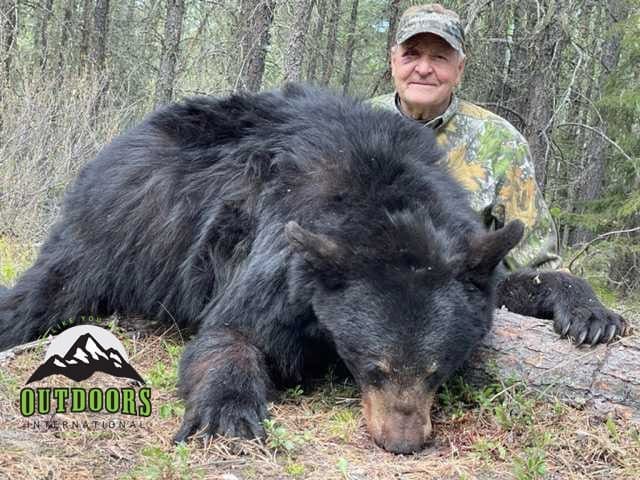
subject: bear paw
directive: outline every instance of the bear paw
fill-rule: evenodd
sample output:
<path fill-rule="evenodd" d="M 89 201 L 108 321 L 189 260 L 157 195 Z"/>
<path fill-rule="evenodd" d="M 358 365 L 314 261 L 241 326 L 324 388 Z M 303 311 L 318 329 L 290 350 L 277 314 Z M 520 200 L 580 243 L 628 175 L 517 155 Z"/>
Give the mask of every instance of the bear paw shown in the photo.
<path fill-rule="evenodd" d="M 598 305 L 571 305 L 558 308 L 554 317 L 554 329 L 563 338 L 568 336 L 576 346 L 587 344 L 593 346 L 599 343 L 608 343 L 618 336 L 624 336 L 626 328 L 625 318 L 600 304 Z"/>
<path fill-rule="evenodd" d="M 225 402 L 220 405 L 212 405 L 202 408 L 191 408 L 186 411 L 181 427 L 174 437 L 174 443 L 183 442 L 196 433 L 207 441 L 217 435 L 222 435 L 228 437 L 250 439 L 256 438 L 265 439 L 265 432 L 261 422 L 267 418 L 267 407 L 263 402 L 253 401 L 240 401 L 234 398 L 234 401 Z"/>

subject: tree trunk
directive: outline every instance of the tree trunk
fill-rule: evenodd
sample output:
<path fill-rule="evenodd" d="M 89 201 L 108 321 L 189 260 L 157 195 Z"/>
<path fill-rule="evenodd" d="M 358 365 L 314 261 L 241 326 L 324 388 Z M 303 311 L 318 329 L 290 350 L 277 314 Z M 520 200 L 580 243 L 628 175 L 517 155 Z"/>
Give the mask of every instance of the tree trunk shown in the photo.
<path fill-rule="evenodd" d="M 184 12 L 184 0 L 167 0 L 167 9 L 164 32 L 163 45 L 157 82 L 155 96 L 155 107 L 168 103 L 172 100 L 175 77 L 176 66 L 179 55 L 179 50 Z"/>
<path fill-rule="evenodd" d="M 501 1 L 491 2 L 490 8 L 484 13 L 485 22 L 487 22 L 487 36 L 490 40 L 491 44 L 491 48 L 486 48 L 486 65 L 490 70 L 491 82 L 488 88 L 483 92 L 479 92 L 484 102 L 498 106 L 503 104 L 504 87 L 507 81 L 508 77 L 510 54 L 510 45 L 507 41 L 507 28 L 504 23 L 509 21 L 508 7 Z M 499 115 L 502 112 L 496 111 Z"/>
<path fill-rule="evenodd" d="M 294 5 L 294 23 L 291 29 L 287 46 L 285 53 L 285 58 L 283 70 L 285 81 L 299 81 L 301 78 L 301 70 L 302 60 L 304 56 L 304 50 L 307 31 L 310 18 L 309 12 L 313 5 L 313 0 L 295 0 Z"/>
<path fill-rule="evenodd" d="M 576 194 L 578 205 L 583 205 L 600 197 L 603 189 L 605 177 L 606 155 L 609 144 L 603 136 L 590 131 L 587 136 L 588 140 L 586 144 L 584 167 L 580 173 L 580 180 Z M 628 12 L 621 0 L 609 2 L 606 7 L 609 30 L 603 44 L 599 61 L 599 70 L 592 94 L 588 97 L 595 102 L 603 93 L 604 87 L 610 75 L 617 67 L 619 59 L 623 32 L 614 28 L 627 18 Z M 593 231 L 578 227 L 574 230 L 573 243 L 582 243 L 590 241 L 594 236 Z M 607 135 L 607 128 L 606 123 L 598 123 L 595 127 L 599 129 L 603 134 Z M 578 210 L 583 213 L 584 206 Z"/>
<path fill-rule="evenodd" d="M 311 82 L 316 81 L 316 73 L 319 59 L 321 58 L 321 51 L 320 40 L 323 36 L 326 13 L 325 15 L 325 6 L 326 0 L 317 0 L 316 5 L 316 10 L 318 14 L 318 17 L 312 37 L 315 42 L 315 51 L 311 53 L 309 63 L 308 65 L 307 80 Z"/>
<path fill-rule="evenodd" d="M 597 59 L 594 54 L 584 56 L 584 66 L 577 77 L 568 113 L 567 118 L 576 120 L 577 124 L 589 124 L 592 105 L 584 100 L 590 98 L 594 85 Z M 579 180 L 585 167 L 584 161 L 586 157 L 588 133 L 586 129 L 575 127 L 567 133 L 572 136 L 570 141 L 575 147 L 575 152 L 571 157 L 566 169 L 566 202 L 564 210 L 571 213 L 578 211 L 577 202 L 577 194 L 579 187 Z M 585 38 L 590 39 L 586 49 L 589 52 L 597 52 L 602 34 L 602 21 L 599 8 L 592 2 L 587 2 L 581 12 L 582 21 L 580 26 L 585 32 Z M 561 245 L 563 249 L 574 245 L 575 227 L 569 222 L 563 229 Z"/>
<path fill-rule="evenodd" d="M 550 155 L 551 143 L 550 139 L 557 85 L 556 79 L 559 71 L 561 54 L 564 45 L 563 32 L 559 22 L 563 15 L 555 1 L 548 1 L 546 7 L 543 18 L 532 25 L 527 47 L 527 51 L 520 60 L 526 62 L 527 66 L 522 73 L 526 75 L 527 80 L 523 86 L 522 102 L 523 106 L 520 110 L 526 120 L 524 135 L 528 141 L 536 172 L 536 179 L 540 189 L 544 192 L 546 182 L 547 162 Z M 524 10 L 528 16 L 527 23 L 531 23 L 539 15 L 536 4 L 531 4 Z"/>
<path fill-rule="evenodd" d="M 401 0 L 390 0 L 388 9 L 389 11 L 388 17 L 389 21 L 387 40 L 385 56 L 388 60 L 391 48 L 395 43 L 395 37 L 397 30 L 398 23 L 400 15 L 400 10 Z"/>
<path fill-rule="evenodd" d="M 355 49 L 357 24 L 358 12 L 358 0 L 353 0 L 348 32 L 347 35 L 347 43 L 345 53 L 345 64 L 342 81 L 343 93 L 345 95 L 349 93 L 349 89 L 351 78 L 351 71 L 353 58 L 353 54 Z"/>
<path fill-rule="evenodd" d="M 81 36 L 80 40 L 79 53 L 80 57 L 79 64 L 84 67 L 89 57 L 90 42 L 93 35 L 91 21 L 91 12 L 94 7 L 94 0 L 84 0 L 83 4 L 82 15 Z"/>
<path fill-rule="evenodd" d="M 380 92 L 387 90 L 387 86 L 391 80 L 390 57 L 390 52 L 391 48 L 395 43 L 395 35 L 397 30 L 397 26 L 400 15 L 400 8 L 401 0 L 390 0 L 388 8 L 388 16 L 389 22 L 386 47 L 386 51 L 384 52 L 385 64 L 385 68 L 372 90 L 371 96 L 375 96 Z"/>
<path fill-rule="evenodd" d="M 9 79 L 13 55 L 13 49 L 16 36 L 17 20 L 17 4 L 15 0 L 0 0 L 0 53 L 4 71 L 5 79 Z"/>
<path fill-rule="evenodd" d="M 109 24 L 109 0 L 96 0 L 94 16 L 95 33 L 95 40 L 93 43 L 93 56 L 92 60 L 98 70 L 100 71 L 104 70 L 106 53 L 106 46 Z"/>
<path fill-rule="evenodd" d="M 71 61 L 71 56 L 68 51 L 67 45 L 69 40 L 69 34 L 72 29 L 72 18 L 75 7 L 75 0 L 68 0 L 64 2 L 63 13 L 63 17 L 61 25 L 61 31 L 58 55 L 58 70 L 59 74 L 62 74 L 65 66 L 65 62 Z"/>
<path fill-rule="evenodd" d="M 276 5 L 276 0 L 263 0 L 256 6 L 254 1 L 242 0 L 241 13 L 243 25 L 240 34 L 239 43 L 242 47 L 242 65 L 239 77 L 243 89 L 252 92 L 256 92 L 260 90 L 265 67 L 265 60 L 270 40 L 270 30 Z"/>
<path fill-rule="evenodd" d="M 551 321 L 521 316 L 510 312 L 497 310 L 494 327 L 470 362 L 466 376 L 473 383 L 483 383 L 493 378 L 519 378 L 527 386 L 548 394 L 556 395 L 564 401 L 574 405 L 591 406 L 604 413 L 616 412 L 625 416 L 640 418 L 640 340 L 637 336 L 625 337 L 611 344 L 577 348 L 566 339 L 561 339 L 553 330 Z"/>
<path fill-rule="evenodd" d="M 38 21 L 34 21 L 33 39 L 34 49 L 34 57 L 36 62 L 40 65 L 43 70 L 46 67 L 48 55 L 48 29 L 49 21 L 53 13 L 53 0 L 45 0 L 38 10 L 39 16 Z"/>
<path fill-rule="evenodd" d="M 334 63 L 338 28 L 340 16 L 341 4 L 340 0 L 331 0 L 331 5 L 330 22 L 328 25 L 328 31 L 326 48 L 324 57 L 323 72 L 321 82 L 322 85 L 327 86 L 330 82 L 334 68 Z"/>

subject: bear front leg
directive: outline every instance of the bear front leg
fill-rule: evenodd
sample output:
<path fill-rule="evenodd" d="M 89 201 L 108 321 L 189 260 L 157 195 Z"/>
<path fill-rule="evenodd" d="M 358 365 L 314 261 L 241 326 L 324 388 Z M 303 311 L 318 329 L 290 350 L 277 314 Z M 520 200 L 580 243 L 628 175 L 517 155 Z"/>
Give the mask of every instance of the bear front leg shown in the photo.
<path fill-rule="evenodd" d="M 267 417 L 267 398 L 272 388 L 262 352 L 239 332 L 228 328 L 217 329 L 213 331 L 203 327 L 196 338 L 186 348 L 180 363 L 179 380 L 179 391 L 186 404 L 185 414 L 182 425 L 173 439 L 177 442 L 184 441 L 196 432 L 201 430 L 206 438 L 221 434 L 229 437 L 250 438 L 264 438 L 265 433 L 261 422 Z"/>
<path fill-rule="evenodd" d="M 605 307 L 599 300 L 590 285 L 583 279 L 563 271 L 539 271 L 526 270 L 515 272 L 509 275 L 498 284 L 496 302 L 498 308 L 505 306 L 512 312 L 540 318 L 553 319 L 555 331 L 562 337 L 569 336 L 576 345 L 586 344 L 608 343 L 617 336 L 623 336 L 626 332 L 626 323 L 623 317 Z"/>

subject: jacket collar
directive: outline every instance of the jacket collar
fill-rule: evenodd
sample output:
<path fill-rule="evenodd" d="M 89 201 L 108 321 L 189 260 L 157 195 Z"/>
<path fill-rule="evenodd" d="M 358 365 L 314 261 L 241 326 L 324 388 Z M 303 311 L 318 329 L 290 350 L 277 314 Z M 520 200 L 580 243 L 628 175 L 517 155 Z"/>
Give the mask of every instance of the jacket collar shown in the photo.
<path fill-rule="evenodd" d="M 451 102 L 445 112 L 431 120 L 425 122 L 421 121 L 421 123 L 437 132 L 448 123 L 449 120 L 457 113 L 459 106 L 459 98 L 453 93 Z M 416 120 L 404 113 L 400 106 L 400 99 L 397 91 L 395 94 L 395 105 L 398 112 L 404 116 L 413 120 Z"/>

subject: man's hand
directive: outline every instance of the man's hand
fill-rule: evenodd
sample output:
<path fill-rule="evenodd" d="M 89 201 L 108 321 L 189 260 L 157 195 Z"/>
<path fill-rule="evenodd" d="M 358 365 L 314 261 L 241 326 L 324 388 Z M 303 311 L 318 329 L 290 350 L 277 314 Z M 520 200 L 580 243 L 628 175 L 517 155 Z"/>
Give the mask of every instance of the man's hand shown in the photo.
<path fill-rule="evenodd" d="M 563 271 L 536 271 L 526 270 L 512 273 L 498 284 L 496 302 L 498 308 L 505 306 L 512 312 L 540 318 L 553 319 L 555 331 L 562 337 L 568 336 L 577 345 L 587 344 L 608 343 L 616 337 L 625 335 L 627 327 L 623 317 L 605 307 L 598 299 L 590 285 L 583 279 Z"/>

